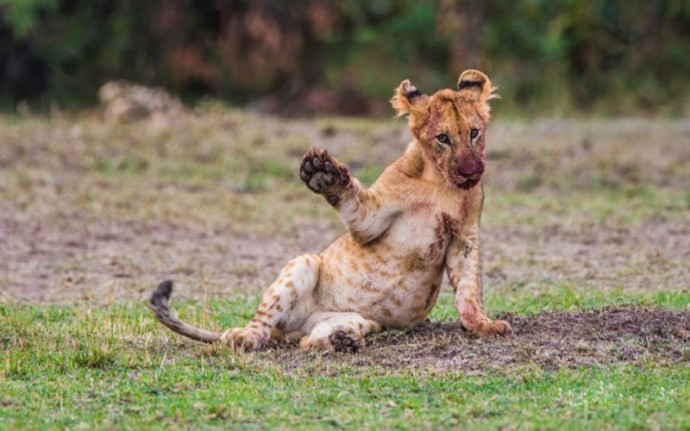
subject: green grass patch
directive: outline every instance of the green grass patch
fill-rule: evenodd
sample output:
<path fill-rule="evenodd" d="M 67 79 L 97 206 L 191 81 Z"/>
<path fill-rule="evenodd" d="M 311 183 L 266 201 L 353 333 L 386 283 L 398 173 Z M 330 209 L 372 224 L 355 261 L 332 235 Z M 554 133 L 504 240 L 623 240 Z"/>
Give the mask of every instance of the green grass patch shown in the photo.
<path fill-rule="evenodd" d="M 548 370 L 535 365 L 472 376 L 459 371 L 428 371 L 423 368 L 388 370 L 374 366 L 358 366 L 356 361 L 323 360 L 319 355 L 309 355 L 287 368 L 273 358 L 271 351 L 263 353 L 260 361 L 252 354 L 237 353 L 223 346 L 206 346 L 183 341 L 159 325 L 145 306 L 125 304 L 96 307 L 84 304 L 71 306 L 41 306 L 2 304 L 0 308 L 0 428 L 19 429 L 192 427 L 206 429 L 237 427 L 248 429 L 298 428 L 303 429 L 432 429 L 462 427 L 474 429 L 519 428 L 541 429 L 624 428 L 680 429 L 690 424 L 690 367 L 684 366 L 662 366 L 651 363 L 635 366 L 621 364 L 591 368 Z M 626 303 L 661 305 L 682 310 L 690 304 L 688 295 L 669 293 L 646 296 L 586 295 L 566 285 L 555 285 L 551 294 L 534 297 L 517 294 L 509 301 L 493 293 L 486 298 L 491 311 L 511 311 L 528 314 L 551 309 L 568 310 Z M 252 315 L 259 298 L 239 296 L 231 301 L 175 301 L 174 306 L 182 318 L 198 325 L 215 328 L 244 324 Z M 450 291 L 442 293 L 431 319 L 457 319 Z"/>
<path fill-rule="evenodd" d="M 8 383 L 6 395 L 17 403 L 12 408 L 16 415 L 5 417 L 11 427 L 106 427 L 175 426 L 219 428 L 231 425 L 255 429 L 278 428 L 323 429 L 362 427 L 373 430 L 380 427 L 409 429 L 463 426 L 475 428 L 549 428 L 561 424 L 567 429 L 580 429 L 587 426 L 599 428 L 679 428 L 689 420 L 690 410 L 688 404 L 690 370 L 633 369 L 595 370 L 585 373 L 580 370 L 528 375 L 523 378 L 443 376 L 422 380 L 409 376 L 298 377 L 275 375 L 254 375 L 243 370 L 204 368 L 188 364 L 183 367 L 138 372 L 135 379 L 128 373 L 84 370 L 71 377 L 86 380 L 86 384 L 74 389 L 73 379 L 43 382 L 34 386 L 14 381 Z M 53 393 L 54 397 L 36 402 L 21 397 L 26 388 L 37 394 Z M 567 425 L 561 422 L 567 416 Z"/>
<path fill-rule="evenodd" d="M 341 370 L 337 376 L 321 375 L 310 367 L 286 373 L 277 367 L 257 367 L 228 351 L 221 355 L 176 358 L 174 347 L 147 354 L 144 347 L 127 346 L 126 340 L 116 337 L 110 353 L 92 345 L 62 353 L 31 349 L 31 340 L 23 347 L 11 347 L 10 356 L 22 355 L 22 370 L 6 366 L 1 374 L 0 427 L 14 429 L 188 427 L 208 429 L 235 427 L 250 429 L 298 428 L 303 429 L 435 429 L 453 427 L 468 427 L 473 429 L 520 428 L 549 429 L 553 428 L 578 429 L 633 428 L 680 429 L 690 424 L 690 367 L 671 368 L 618 366 L 610 368 L 546 370 L 528 369 L 506 375 L 469 376 L 459 373 L 427 375 L 423 372 L 383 373 L 372 368 Z M 8 357 L 6 364 L 16 360 Z"/>

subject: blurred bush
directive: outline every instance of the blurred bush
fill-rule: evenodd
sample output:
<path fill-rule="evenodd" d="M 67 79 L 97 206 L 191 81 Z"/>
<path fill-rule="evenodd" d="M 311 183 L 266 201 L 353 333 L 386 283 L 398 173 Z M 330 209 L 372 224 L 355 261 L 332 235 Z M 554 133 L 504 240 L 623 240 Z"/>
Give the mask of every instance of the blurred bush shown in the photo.
<path fill-rule="evenodd" d="M 468 1 L 359 0 L 343 2 L 319 0 L 250 0 L 233 1 L 183 0 L 0 0 L 0 105 L 13 109 L 21 101 L 40 108 L 54 103 L 64 107 L 77 107 L 95 103 L 97 88 L 106 81 L 119 78 L 167 88 L 191 100 L 208 94 L 235 103 L 250 103 L 273 112 L 387 114 L 385 102 L 396 84 L 408 77 L 425 90 L 451 86 L 463 68 L 485 69 L 499 86 L 504 100 L 495 107 L 508 112 L 551 115 L 578 112 L 687 115 L 690 90 L 690 0 L 625 1 L 621 0 L 508 0 Z"/>

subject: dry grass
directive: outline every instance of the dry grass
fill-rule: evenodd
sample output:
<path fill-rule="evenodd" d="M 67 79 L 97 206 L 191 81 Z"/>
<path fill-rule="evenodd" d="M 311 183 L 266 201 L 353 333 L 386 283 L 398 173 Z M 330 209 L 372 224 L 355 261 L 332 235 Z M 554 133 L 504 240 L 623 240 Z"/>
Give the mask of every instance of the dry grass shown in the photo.
<path fill-rule="evenodd" d="M 4 299 L 47 303 L 70 302 L 75 298 L 102 301 L 123 299 L 142 300 L 157 281 L 168 276 L 180 281 L 188 295 L 230 295 L 236 291 L 261 292 L 288 259 L 302 252 L 319 250 L 343 230 L 328 207 L 300 185 L 295 173 L 299 158 L 310 146 L 325 146 L 370 182 L 386 164 L 402 152 L 408 139 L 403 123 L 337 119 L 287 120 L 229 111 L 210 105 L 191 116 L 166 124 L 108 125 L 94 117 L 5 119 L 0 124 L 0 192 L 3 198 L 0 204 L 0 278 Z M 508 295 L 517 288 L 539 291 L 547 283 L 568 283 L 578 289 L 621 290 L 632 295 L 652 291 L 688 292 L 690 277 L 690 122 L 661 120 L 495 122 L 490 132 L 484 227 L 486 283 L 493 292 Z"/>

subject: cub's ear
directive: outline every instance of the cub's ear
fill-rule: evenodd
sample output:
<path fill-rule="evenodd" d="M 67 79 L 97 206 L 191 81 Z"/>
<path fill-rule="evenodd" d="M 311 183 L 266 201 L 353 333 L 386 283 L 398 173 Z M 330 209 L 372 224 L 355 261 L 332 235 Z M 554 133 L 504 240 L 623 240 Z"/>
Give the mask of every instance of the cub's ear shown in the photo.
<path fill-rule="evenodd" d="M 421 113 L 428 103 L 428 96 L 424 94 L 408 80 L 403 80 L 394 92 L 394 94 L 390 102 L 393 107 L 396 111 L 396 119 L 408 114 Z"/>
<path fill-rule="evenodd" d="M 487 102 L 489 100 L 500 97 L 495 92 L 496 88 L 491 86 L 491 82 L 485 74 L 477 70 L 465 70 L 459 77 L 457 86 L 460 94 L 468 101 L 479 101 L 483 103 Z"/>

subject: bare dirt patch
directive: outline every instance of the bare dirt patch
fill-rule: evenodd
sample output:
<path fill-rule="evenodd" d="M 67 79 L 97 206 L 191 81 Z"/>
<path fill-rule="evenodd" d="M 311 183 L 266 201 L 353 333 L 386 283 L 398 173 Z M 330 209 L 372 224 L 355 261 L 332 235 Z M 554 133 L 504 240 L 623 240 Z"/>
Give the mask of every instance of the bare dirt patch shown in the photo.
<path fill-rule="evenodd" d="M 325 365 L 346 363 L 354 367 L 381 367 L 388 370 L 415 370 L 423 372 L 461 371 L 469 374 L 533 366 L 551 370 L 566 367 L 586 367 L 620 363 L 637 364 L 652 363 L 665 365 L 676 364 L 690 364 L 690 313 L 653 308 L 633 307 L 621 307 L 573 313 L 563 312 L 542 313 L 532 316 L 518 316 L 507 314 L 500 317 L 509 321 L 515 333 L 511 339 L 498 338 L 476 339 L 467 337 L 458 323 L 440 322 L 428 322 L 408 331 L 389 331 L 367 338 L 368 344 L 358 355 L 340 353 L 324 358 Z M 287 369 L 301 369 L 309 355 L 295 350 L 296 346 L 274 343 L 269 350 L 258 354 L 259 359 L 282 364 Z"/>

